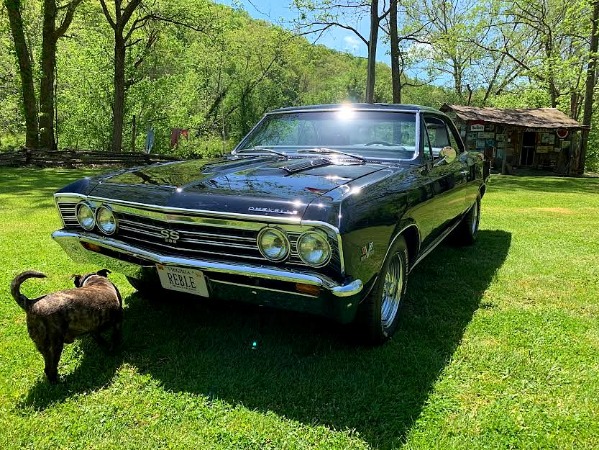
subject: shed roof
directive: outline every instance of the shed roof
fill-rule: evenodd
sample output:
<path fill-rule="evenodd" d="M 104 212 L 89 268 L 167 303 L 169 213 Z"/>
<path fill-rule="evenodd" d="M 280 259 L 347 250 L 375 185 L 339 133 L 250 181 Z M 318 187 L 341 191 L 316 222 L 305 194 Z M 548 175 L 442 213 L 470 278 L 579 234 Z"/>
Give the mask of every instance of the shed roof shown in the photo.
<path fill-rule="evenodd" d="M 445 104 L 440 109 L 445 112 L 453 112 L 461 119 L 465 121 L 481 121 L 499 124 L 517 126 L 529 128 L 540 128 L 553 129 L 558 128 L 579 129 L 584 127 L 576 121 L 557 109 L 553 108 L 519 109 L 484 108 L 456 105 L 449 105 Z"/>

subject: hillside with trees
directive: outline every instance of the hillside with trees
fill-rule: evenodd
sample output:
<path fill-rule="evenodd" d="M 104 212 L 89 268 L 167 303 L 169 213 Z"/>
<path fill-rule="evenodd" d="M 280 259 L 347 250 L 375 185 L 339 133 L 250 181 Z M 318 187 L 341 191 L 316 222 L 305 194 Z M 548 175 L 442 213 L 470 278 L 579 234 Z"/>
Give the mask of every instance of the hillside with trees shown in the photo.
<path fill-rule="evenodd" d="M 585 116 L 585 100 L 590 99 L 591 113 L 596 91 L 596 66 L 588 65 L 592 55 L 592 19 L 598 1 L 576 0 L 568 3 L 556 0 L 509 2 L 494 0 L 450 2 L 446 0 L 346 2 L 341 10 L 332 10 L 329 1 L 295 1 L 298 20 L 293 31 L 251 18 L 247 13 L 205 0 L 97 0 L 3 0 L 0 16 L 0 149 L 26 147 L 129 151 L 144 149 L 148 134 L 153 135 L 153 151 L 184 156 L 228 150 L 267 111 L 281 106 L 348 101 L 402 102 L 436 106 L 449 103 L 507 107 L 557 107 L 581 122 Z M 335 26 L 348 27 L 358 14 L 369 15 L 378 33 L 359 36 L 369 49 L 369 58 L 360 58 L 311 43 L 304 36 Z M 373 39 L 391 50 L 392 68 L 371 57 Z M 592 130 L 587 155 L 587 168 L 597 168 L 599 136 Z M 172 129 L 188 130 L 189 138 L 171 150 Z M 587 80 L 593 74 L 591 91 Z"/>

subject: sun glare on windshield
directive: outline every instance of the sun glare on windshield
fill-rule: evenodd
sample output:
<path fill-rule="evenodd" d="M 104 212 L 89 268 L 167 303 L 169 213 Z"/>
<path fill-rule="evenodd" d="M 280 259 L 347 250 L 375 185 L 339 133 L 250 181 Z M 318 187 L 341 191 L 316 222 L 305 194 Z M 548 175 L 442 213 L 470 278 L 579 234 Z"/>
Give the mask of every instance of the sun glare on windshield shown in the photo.
<path fill-rule="evenodd" d="M 337 113 L 338 120 L 339 119 L 345 121 L 353 119 L 355 117 L 356 113 L 353 107 L 349 104 L 343 104 Z"/>

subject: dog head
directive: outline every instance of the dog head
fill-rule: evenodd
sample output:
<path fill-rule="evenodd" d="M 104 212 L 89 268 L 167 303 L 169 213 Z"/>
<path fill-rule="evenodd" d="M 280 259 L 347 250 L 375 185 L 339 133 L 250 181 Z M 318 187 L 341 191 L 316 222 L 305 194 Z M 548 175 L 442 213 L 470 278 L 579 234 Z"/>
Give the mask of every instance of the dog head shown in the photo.
<path fill-rule="evenodd" d="M 111 273 L 111 271 L 107 269 L 102 269 L 96 272 L 84 275 L 73 275 L 74 283 L 75 287 L 79 288 L 85 286 L 86 282 L 92 277 L 98 276 L 102 277 L 107 278 L 109 273 Z"/>

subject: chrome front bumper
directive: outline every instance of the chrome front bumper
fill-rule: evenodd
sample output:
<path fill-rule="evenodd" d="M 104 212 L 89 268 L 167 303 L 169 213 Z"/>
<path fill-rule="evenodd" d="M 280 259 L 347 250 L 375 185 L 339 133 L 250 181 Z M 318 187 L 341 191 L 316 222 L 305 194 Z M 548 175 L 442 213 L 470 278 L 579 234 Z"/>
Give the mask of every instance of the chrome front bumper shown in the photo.
<path fill-rule="evenodd" d="M 191 268 L 200 270 L 209 274 L 214 273 L 235 275 L 270 280 L 318 286 L 328 291 L 335 297 L 349 297 L 359 294 L 363 288 L 362 280 L 354 280 L 346 284 L 340 284 L 322 274 L 301 272 L 285 269 L 278 269 L 265 266 L 190 259 L 184 257 L 163 255 L 158 253 L 137 248 L 110 238 L 100 237 L 82 232 L 75 232 L 59 230 L 52 233 L 52 238 L 57 241 L 69 256 L 77 262 L 89 262 L 134 278 L 140 278 L 145 269 L 152 268 L 157 264 Z M 99 252 L 86 249 L 84 243 L 101 247 Z"/>

